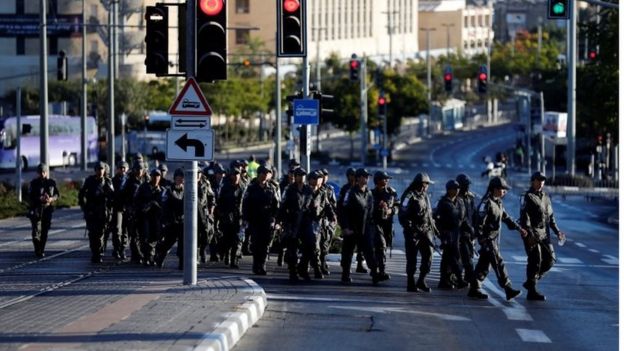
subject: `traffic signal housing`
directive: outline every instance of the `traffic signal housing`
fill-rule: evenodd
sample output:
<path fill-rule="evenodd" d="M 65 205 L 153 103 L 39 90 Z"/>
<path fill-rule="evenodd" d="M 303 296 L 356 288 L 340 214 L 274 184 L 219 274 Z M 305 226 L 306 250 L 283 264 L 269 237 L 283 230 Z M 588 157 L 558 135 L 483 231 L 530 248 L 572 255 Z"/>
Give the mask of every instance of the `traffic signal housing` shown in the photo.
<path fill-rule="evenodd" d="M 481 93 L 487 93 L 488 83 L 488 74 L 487 69 L 485 66 L 481 66 L 480 73 L 479 71 L 478 78 L 478 92 Z"/>
<path fill-rule="evenodd" d="M 66 55 L 65 51 L 61 50 L 58 54 L 57 59 L 57 80 L 62 81 L 66 81 L 68 78 L 68 59 Z"/>
<path fill-rule="evenodd" d="M 199 82 L 210 82 L 227 79 L 227 8 L 225 0 L 196 0 L 196 11 L 195 36 L 197 54 L 196 80 Z"/>
<path fill-rule="evenodd" d="M 571 4 L 570 0 L 548 0 L 547 19 L 563 20 L 567 20 L 570 18 L 570 14 Z M 575 1 L 577 0 L 572 0 Z"/>
<path fill-rule="evenodd" d="M 444 74 L 444 87 L 446 92 L 448 93 L 452 92 L 453 75 L 451 71 L 449 70 L 447 70 Z"/>
<path fill-rule="evenodd" d="M 378 108 L 378 115 L 381 116 L 386 116 L 387 112 L 387 104 L 388 102 L 384 95 L 380 95 L 378 98 L 377 102 Z"/>
<path fill-rule="evenodd" d="M 312 92 L 312 98 L 319 101 L 319 115 L 322 117 L 326 117 L 334 113 L 334 109 L 328 107 L 331 107 L 333 103 L 334 97 L 335 96 L 331 95 L 323 94 L 317 90 Z"/>
<path fill-rule="evenodd" d="M 277 29 L 278 27 L 277 54 L 278 57 L 303 57 L 307 55 L 306 24 L 306 0 L 277 0 Z"/>
<path fill-rule="evenodd" d="M 359 81 L 360 77 L 360 65 L 361 65 L 360 61 L 356 58 L 352 58 L 349 63 L 350 70 L 350 74 L 349 76 L 351 81 Z"/>
<path fill-rule="evenodd" d="M 146 72 L 158 76 L 162 76 L 168 74 L 168 8 L 164 6 L 147 6 L 145 15 L 146 25 L 146 35 L 145 39 L 146 45 L 146 56 L 145 60 Z"/>
<path fill-rule="evenodd" d="M 597 50 L 595 49 L 590 49 L 588 53 L 588 59 L 591 61 L 595 61 L 597 59 L 598 55 Z"/>

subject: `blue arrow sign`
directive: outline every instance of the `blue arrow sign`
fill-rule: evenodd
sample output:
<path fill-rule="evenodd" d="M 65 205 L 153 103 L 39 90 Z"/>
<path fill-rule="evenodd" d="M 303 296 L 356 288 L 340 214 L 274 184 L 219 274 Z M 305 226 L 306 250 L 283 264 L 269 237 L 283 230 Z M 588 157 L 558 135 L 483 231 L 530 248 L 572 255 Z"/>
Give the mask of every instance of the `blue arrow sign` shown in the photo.
<path fill-rule="evenodd" d="M 293 115 L 294 119 L 294 124 L 317 125 L 319 124 L 319 104 L 318 100 L 312 99 L 294 99 L 293 102 L 294 111 Z"/>

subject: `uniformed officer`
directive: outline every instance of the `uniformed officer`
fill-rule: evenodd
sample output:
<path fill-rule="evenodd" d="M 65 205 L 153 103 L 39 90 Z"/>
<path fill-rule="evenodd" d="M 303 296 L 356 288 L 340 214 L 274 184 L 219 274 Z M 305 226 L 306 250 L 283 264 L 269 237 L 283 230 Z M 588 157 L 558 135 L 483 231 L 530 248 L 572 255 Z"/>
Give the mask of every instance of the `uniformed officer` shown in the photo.
<path fill-rule="evenodd" d="M 124 202 L 122 190 L 128 178 L 127 171 L 128 167 L 128 163 L 124 161 L 120 161 L 117 165 L 116 173 L 112 180 L 112 184 L 114 189 L 112 208 L 112 217 L 109 226 L 109 230 L 112 234 L 113 250 L 113 257 L 122 260 L 126 258 L 125 249 L 128 243 L 128 234 L 123 223 Z"/>
<path fill-rule="evenodd" d="M 558 227 L 555 218 L 550 198 L 543 190 L 546 178 L 541 172 L 535 172 L 531 178 L 531 185 L 528 191 L 524 195 L 521 207 L 520 216 L 520 225 L 529 233 L 523 237 L 524 244 L 527 255 L 527 266 L 526 271 L 527 279 L 523 285 L 528 291 L 527 298 L 529 300 L 544 301 L 545 297 L 536 290 L 537 281 L 541 279 L 553 266 L 556 258 L 553 246 L 550 237 L 550 229 L 556 234 L 559 240 L 563 240 L 566 236 Z"/>
<path fill-rule="evenodd" d="M 160 163 L 158 167 L 158 169 L 161 173 L 161 178 L 159 183 L 160 187 L 164 188 L 165 189 L 170 189 L 173 184 L 173 182 L 167 178 L 168 168 L 166 164 L 162 163 Z"/>
<path fill-rule="evenodd" d="M 463 280 L 470 283 L 474 277 L 474 268 L 473 257 L 475 252 L 474 243 L 474 223 L 476 211 L 476 195 L 469 190 L 471 183 L 471 179 L 464 173 L 457 175 L 456 180 L 459 184 L 459 189 L 458 198 L 462 201 L 465 212 L 466 222 L 470 229 L 461 229 L 460 233 L 459 248 L 461 261 L 463 272 Z"/>
<path fill-rule="evenodd" d="M 412 182 L 401 196 L 401 208 L 399 214 L 399 221 L 402 226 L 405 239 L 406 267 L 407 279 L 407 291 L 414 292 L 419 291 L 428 292 L 432 291 L 425 282 L 426 275 L 431 271 L 432 258 L 434 247 L 434 234 L 437 230 L 433 221 L 429 196 L 427 192 L 429 185 L 434 183 L 426 173 L 417 173 Z M 417 282 L 413 279 L 416 271 L 417 259 L 418 251 L 421 256 L 420 274 Z"/>
<path fill-rule="evenodd" d="M 164 213 L 164 235 L 162 240 L 157 243 L 156 249 L 155 262 L 157 266 L 162 268 L 166 257 L 169 251 L 177 240 L 177 256 L 179 261 L 178 266 L 179 271 L 183 269 L 184 225 L 184 171 L 179 168 L 174 171 L 174 180 L 172 186 L 166 191 L 163 203 Z"/>
<path fill-rule="evenodd" d="M 32 238 L 35 256 L 40 259 L 45 256 L 45 248 L 51 223 L 52 215 L 54 208 L 54 202 L 58 200 L 60 194 L 55 181 L 49 177 L 49 169 L 47 165 L 42 163 L 38 165 L 37 170 L 38 176 L 30 182 L 29 189 L 29 209 L 28 216 L 31 220 L 32 232 Z"/>
<path fill-rule="evenodd" d="M 347 181 L 340 189 L 337 201 L 337 206 L 336 210 L 339 218 L 340 218 L 340 213 L 342 209 L 344 202 L 344 198 L 346 194 L 355 184 L 356 179 L 355 177 L 356 169 L 351 167 L 346 170 L 345 174 Z M 363 267 L 364 256 L 362 252 L 362 249 L 358 247 L 357 249 L 356 262 L 357 260 L 356 273 L 367 273 L 368 271 Z"/>
<path fill-rule="evenodd" d="M 162 237 L 163 201 L 163 197 L 165 190 L 159 184 L 162 175 L 158 169 L 153 169 L 150 173 L 150 181 L 142 184 L 138 189 L 135 199 L 136 207 L 141 211 L 141 220 L 140 225 L 142 233 L 142 250 L 144 261 L 145 266 L 155 266 L 155 260 L 154 260 L 156 244 Z"/>
<path fill-rule="evenodd" d="M 251 249 L 253 256 L 253 266 L 252 270 L 255 274 L 262 275 L 266 275 L 266 261 L 272 237 L 276 227 L 278 225 L 276 219 L 280 200 L 279 191 L 268 184 L 270 169 L 261 165 L 257 170 L 258 175 L 257 180 L 248 186 L 243 201 L 243 219 L 250 232 Z"/>
<path fill-rule="evenodd" d="M 393 227 L 393 221 L 394 215 L 398 213 L 399 201 L 396 190 L 389 185 L 389 179 L 393 178 L 386 172 L 376 171 L 373 178 L 375 185 L 372 191 L 374 202 L 374 219 L 376 227 L 376 236 L 374 244 L 375 250 L 375 256 L 377 260 L 377 264 L 379 268 L 380 280 L 386 280 L 390 278 L 385 269 L 386 256 L 385 252 L 387 247 L 392 247 L 392 243 L 394 234 Z"/>
<path fill-rule="evenodd" d="M 440 234 L 443 251 L 440 266 L 440 279 L 438 288 L 445 289 L 451 289 L 456 288 L 461 289 L 467 287 L 468 283 L 462 279 L 462 272 L 460 266 L 460 257 L 459 244 L 460 236 L 462 231 L 470 231 L 471 227 L 467 224 L 465 211 L 462 200 L 458 198 L 460 184 L 454 180 L 449 180 L 446 185 L 446 194 L 439 201 L 437 205 L 435 214 L 436 226 Z"/>
<path fill-rule="evenodd" d="M 241 233 L 242 209 L 242 202 L 245 189 L 240 180 L 240 169 L 236 168 L 229 169 L 228 177 L 224 183 L 219 193 L 217 200 L 216 211 L 218 220 L 223 237 L 222 242 L 224 250 L 224 256 L 225 263 L 230 265 L 231 268 L 239 269 L 238 263 L 242 242 L 244 239 L 244 233 Z"/>
<path fill-rule="evenodd" d="M 329 171 L 324 168 L 321 171 L 323 175 L 322 180 L 321 190 L 324 191 L 326 200 L 330 204 L 331 211 L 324 211 L 324 215 L 322 220 L 321 231 L 320 260 L 321 270 L 324 275 L 329 275 L 330 273 L 326 258 L 329 252 L 335 232 L 337 224 L 337 202 L 334 188 L 328 184 L 329 178 Z"/>
<path fill-rule="evenodd" d="M 200 263 L 206 263 L 206 252 L 214 234 L 214 211 L 216 203 L 216 199 L 210 183 L 207 177 L 205 177 L 201 171 L 197 174 L 198 180 L 198 250 L 200 261 Z"/>
<path fill-rule="evenodd" d="M 373 245 L 375 226 L 373 218 L 373 212 L 374 208 L 372 192 L 369 190 L 367 185 L 370 174 L 366 169 L 361 168 L 355 171 L 356 182 L 354 186 L 345 194 L 341 213 L 339 217 L 343 235 L 342 257 L 341 258 L 342 274 L 341 281 L 346 284 L 351 283 L 350 272 L 351 263 L 356 244 L 363 252 L 368 266 L 371 270 L 371 275 L 374 285 L 381 280 L 377 270 L 377 261 L 374 254 Z"/>
<path fill-rule="evenodd" d="M 478 208 L 478 219 L 475 224 L 475 229 L 477 232 L 477 238 L 481 246 L 479 258 L 475 268 L 475 277 L 471 283 L 470 289 L 468 295 L 470 297 L 480 299 L 487 299 L 488 295 L 483 293 L 480 289 L 480 284 L 487 276 L 490 266 L 492 266 L 497 277 L 498 283 L 505 291 L 507 300 L 511 300 L 521 294 L 521 291 L 513 289 L 511 281 L 509 277 L 502 257 L 500 253 L 500 243 L 501 223 L 505 223 L 510 230 L 518 230 L 524 237 L 528 233 L 522 228 L 508 215 L 503 206 L 502 199 L 510 188 L 502 177 L 495 177 L 490 180 L 487 191 Z"/>
<path fill-rule="evenodd" d="M 139 264 L 143 262 L 142 244 L 143 232 L 141 226 L 143 216 L 142 212 L 134 198 L 145 177 L 145 169 L 142 162 L 136 161 L 133 164 L 132 169 L 125 184 L 121 189 L 124 206 L 124 212 L 123 217 L 124 225 L 128 233 L 131 256 L 131 262 Z"/>
<path fill-rule="evenodd" d="M 79 204 L 83 212 L 87 227 L 91 252 L 91 263 L 102 263 L 102 258 L 104 234 L 107 225 L 110 221 L 111 211 L 114 190 L 111 179 L 105 176 L 105 162 L 98 162 L 95 167 L 95 174 L 87 177 L 82 187 L 79 192 L 78 199 Z"/>

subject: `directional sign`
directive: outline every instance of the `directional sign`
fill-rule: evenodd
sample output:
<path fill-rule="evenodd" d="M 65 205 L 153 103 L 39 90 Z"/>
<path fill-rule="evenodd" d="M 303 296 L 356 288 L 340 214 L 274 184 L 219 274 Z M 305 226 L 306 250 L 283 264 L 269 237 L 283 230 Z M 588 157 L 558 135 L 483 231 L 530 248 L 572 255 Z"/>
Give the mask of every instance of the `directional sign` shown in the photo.
<path fill-rule="evenodd" d="M 178 95 L 169 110 L 169 115 L 180 116 L 209 116 L 213 114 L 212 110 L 194 78 L 190 78 Z"/>
<path fill-rule="evenodd" d="M 206 116 L 173 116 L 171 121 L 171 125 L 172 129 L 177 130 L 186 130 L 209 129 L 210 127 L 210 118 Z"/>
<path fill-rule="evenodd" d="M 294 123 L 296 124 L 319 125 L 319 101 L 314 99 L 295 99 L 293 101 L 294 113 L 293 111 Z"/>
<path fill-rule="evenodd" d="M 208 161 L 213 160 L 214 154 L 214 131 L 211 129 L 200 129 L 196 130 L 167 130 L 167 151 L 166 155 L 168 161 L 177 160 L 182 161 L 193 160 L 202 161 Z"/>

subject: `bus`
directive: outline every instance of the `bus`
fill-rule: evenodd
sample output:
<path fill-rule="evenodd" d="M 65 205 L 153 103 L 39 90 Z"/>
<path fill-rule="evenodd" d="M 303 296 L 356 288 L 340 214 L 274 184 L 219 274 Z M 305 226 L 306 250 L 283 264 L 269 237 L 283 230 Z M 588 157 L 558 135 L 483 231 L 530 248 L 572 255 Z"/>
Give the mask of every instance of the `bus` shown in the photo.
<path fill-rule="evenodd" d="M 61 115 L 51 115 L 48 117 L 49 135 L 48 144 L 49 166 L 74 166 L 78 164 L 81 154 L 81 136 L 80 117 L 76 117 Z M 21 117 L 21 147 L 22 169 L 34 167 L 41 162 L 40 153 L 40 115 L 30 115 Z M 17 118 L 13 116 L 0 120 L 0 169 L 14 169 L 16 164 L 17 129 Z M 95 118 L 87 116 L 87 162 L 97 162 L 97 130 Z"/>
<path fill-rule="evenodd" d="M 151 111 L 144 117 L 145 123 L 143 130 L 132 130 L 127 132 L 126 139 L 126 152 L 131 155 L 139 153 L 151 158 L 163 158 L 166 151 L 166 131 L 170 128 L 171 120 L 171 116 L 165 112 L 155 111 Z M 117 154 L 121 154 L 121 145 L 122 141 L 121 136 L 117 136 L 115 146 Z"/>

